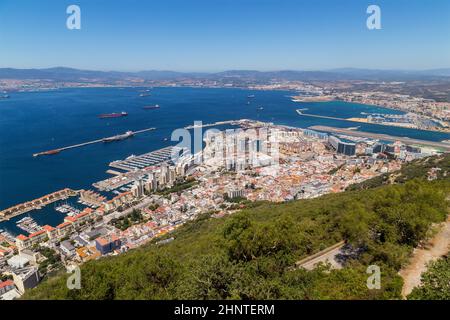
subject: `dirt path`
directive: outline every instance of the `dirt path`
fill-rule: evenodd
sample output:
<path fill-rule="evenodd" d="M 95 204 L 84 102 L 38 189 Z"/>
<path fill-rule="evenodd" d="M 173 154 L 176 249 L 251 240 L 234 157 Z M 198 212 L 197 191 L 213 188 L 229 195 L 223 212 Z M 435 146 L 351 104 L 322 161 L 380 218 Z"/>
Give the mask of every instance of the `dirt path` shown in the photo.
<path fill-rule="evenodd" d="M 448 216 L 447 221 L 442 223 L 442 227 L 436 235 L 423 247 L 414 249 L 413 255 L 408 266 L 404 267 L 399 273 L 404 280 L 404 284 L 402 290 L 402 296 L 405 297 L 410 293 L 414 287 L 420 285 L 421 279 L 421 274 L 427 269 L 426 266 L 428 262 L 435 260 L 449 252 L 450 248 L 450 216 Z"/>

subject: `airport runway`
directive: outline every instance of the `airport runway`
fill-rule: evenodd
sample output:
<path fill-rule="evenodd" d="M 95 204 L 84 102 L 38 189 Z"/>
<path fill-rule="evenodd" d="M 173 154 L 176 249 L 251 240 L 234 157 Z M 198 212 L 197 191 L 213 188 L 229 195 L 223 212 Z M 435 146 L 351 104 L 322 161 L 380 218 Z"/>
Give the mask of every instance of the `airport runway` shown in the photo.
<path fill-rule="evenodd" d="M 391 136 L 391 135 L 366 132 L 346 129 L 326 126 L 319 125 L 315 125 L 308 128 L 313 130 L 338 134 L 343 134 L 351 136 L 361 137 L 368 138 L 391 141 L 400 141 L 406 144 L 411 145 L 416 145 L 429 146 L 435 148 L 443 149 L 449 152 L 450 150 L 450 145 L 449 143 L 433 141 L 422 140 L 405 137 Z"/>

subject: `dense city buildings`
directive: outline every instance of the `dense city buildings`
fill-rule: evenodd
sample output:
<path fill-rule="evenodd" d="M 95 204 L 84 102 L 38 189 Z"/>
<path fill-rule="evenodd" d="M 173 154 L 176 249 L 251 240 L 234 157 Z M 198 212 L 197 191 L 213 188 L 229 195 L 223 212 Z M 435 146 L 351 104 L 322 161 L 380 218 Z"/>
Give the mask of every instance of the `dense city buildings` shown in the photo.
<path fill-rule="evenodd" d="M 435 154 L 436 150 L 395 142 L 391 144 L 366 138 L 361 138 L 344 135 L 331 135 L 313 130 L 296 128 L 249 120 L 236 121 L 240 127 L 221 131 L 215 129 L 206 131 L 203 137 L 204 147 L 199 155 L 186 152 L 180 157 L 169 159 L 166 151 L 157 151 L 113 163 L 117 169 L 122 166 L 123 172 L 113 172 L 114 177 L 94 184 L 98 191 L 86 190 L 74 191 L 86 208 L 81 211 L 72 212 L 69 206 L 61 208 L 68 211 L 63 223 L 56 226 L 36 226 L 33 233 L 19 235 L 15 239 L 5 234 L 1 236 L 0 266 L 2 274 L 11 276 L 14 280 L 16 296 L 33 287 L 51 270 L 60 266 L 76 265 L 108 255 L 116 255 L 142 245 L 157 237 L 169 233 L 186 222 L 194 219 L 203 213 L 212 212 L 217 217 L 233 213 L 247 201 L 260 201 L 283 202 L 298 199 L 314 198 L 325 194 L 342 192 L 350 185 L 361 182 L 381 174 L 398 170 L 402 163 Z M 3 295 L 11 291 L 11 281 L 1 283 Z M 114 191 L 115 195 L 111 199 L 101 194 L 105 189 Z M 152 159 L 161 154 L 161 161 L 157 163 Z"/>

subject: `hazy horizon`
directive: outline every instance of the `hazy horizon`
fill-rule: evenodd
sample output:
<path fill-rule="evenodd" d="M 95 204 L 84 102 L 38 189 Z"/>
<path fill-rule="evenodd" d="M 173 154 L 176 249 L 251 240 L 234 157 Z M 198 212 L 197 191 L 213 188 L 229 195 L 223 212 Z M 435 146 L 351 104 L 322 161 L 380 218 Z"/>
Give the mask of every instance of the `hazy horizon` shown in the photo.
<path fill-rule="evenodd" d="M 268 70 L 260 69 L 254 69 L 236 68 L 213 70 L 209 71 L 189 70 L 159 69 L 145 69 L 143 68 L 130 70 L 112 69 L 94 69 L 78 68 L 73 66 L 55 65 L 56 66 L 40 67 L 33 67 L 23 68 L 12 66 L 0 66 L 0 69 L 32 70 L 61 69 L 70 69 L 84 71 L 107 72 L 139 73 L 140 72 L 166 72 L 187 73 L 212 74 L 216 73 L 237 71 L 238 72 L 285 72 L 336 72 L 348 70 L 362 71 L 363 70 L 371 71 L 402 72 L 422 72 L 438 70 L 450 70 L 450 67 L 441 67 L 422 69 L 390 69 L 363 67 L 345 67 L 326 69 L 313 69 L 309 68 L 301 69 L 266 69 Z"/>

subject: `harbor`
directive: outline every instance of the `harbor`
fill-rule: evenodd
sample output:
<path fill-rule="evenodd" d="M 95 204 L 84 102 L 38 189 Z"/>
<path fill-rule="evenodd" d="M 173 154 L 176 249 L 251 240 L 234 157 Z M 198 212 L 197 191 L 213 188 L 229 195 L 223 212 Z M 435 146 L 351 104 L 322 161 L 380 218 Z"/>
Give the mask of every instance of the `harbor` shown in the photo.
<path fill-rule="evenodd" d="M 74 216 L 80 213 L 82 211 L 78 209 L 67 203 L 66 203 L 54 208 L 56 211 L 61 213 L 67 216 Z"/>
<path fill-rule="evenodd" d="M 37 210 L 42 208 L 47 205 L 57 201 L 66 199 L 70 197 L 78 195 L 78 191 L 73 190 L 68 188 L 62 190 L 49 194 L 34 200 L 19 204 L 1 211 L 0 212 L 0 222 L 3 221 L 8 220 L 14 217 L 28 212 L 33 210 Z"/>
<path fill-rule="evenodd" d="M 99 139 L 82 143 L 77 144 L 63 147 L 46 151 L 35 153 L 34 152 L 33 157 L 35 157 L 47 155 L 54 155 L 66 150 L 82 147 L 89 145 L 98 143 L 103 142 L 103 143 L 107 142 L 118 141 L 126 139 L 135 135 L 138 134 L 150 131 L 156 130 L 156 128 L 152 127 L 136 131 L 127 131 L 126 133 L 114 136 Z"/>
<path fill-rule="evenodd" d="M 16 224 L 18 228 L 30 234 L 32 234 L 42 230 L 42 227 L 31 217 L 27 216 L 27 217 L 20 219 Z"/>
<path fill-rule="evenodd" d="M 154 167 L 164 162 L 170 162 L 172 158 L 172 155 L 183 153 L 183 148 L 175 146 L 171 146 L 164 148 L 136 156 L 132 155 L 124 160 L 119 160 L 111 162 L 108 166 L 122 170 L 122 172 L 111 170 L 107 171 L 115 176 L 92 184 L 93 186 L 100 191 L 111 191 L 117 194 L 116 189 L 124 192 L 129 191 L 127 185 L 141 178 L 153 170 Z"/>
<path fill-rule="evenodd" d="M 106 166 L 116 160 L 124 160 L 132 154 L 140 155 L 169 146 L 171 134 L 174 129 L 194 125 L 194 121 L 199 120 L 204 124 L 213 128 L 224 129 L 238 122 L 243 129 L 254 127 L 239 119 L 254 119 L 257 106 L 264 105 L 264 110 L 256 120 L 263 122 L 303 128 L 316 124 L 320 124 L 338 127 L 360 126 L 360 130 L 369 132 L 375 129 L 382 133 L 394 136 L 402 136 L 431 141 L 450 140 L 450 134 L 385 126 L 380 128 L 371 124 L 343 122 L 339 124 L 331 120 L 323 123 L 310 121 L 315 118 L 297 116 L 294 110 L 304 107 L 293 104 L 283 91 L 261 91 L 253 101 L 254 108 L 243 105 L 252 91 L 233 89 L 154 88 L 154 99 L 130 106 L 129 96 L 137 99 L 135 88 L 126 88 L 122 90 L 101 88 L 103 89 L 82 89 L 83 95 L 74 89 L 54 92 L 48 97 L 42 96 L 42 100 L 37 101 L 34 93 L 23 93 L 23 99 L 18 105 L 23 108 L 31 104 L 37 104 L 39 108 L 29 108 L 30 115 L 36 121 L 27 123 L 28 117 L 22 116 L 17 119 L 28 125 L 29 130 L 6 130 L 2 132 L 5 141 L 19 141 L 15 143 L 4 143 L 2 151 L 2 179 L 5 183 L 2 193 L 2 204 L 0 211 L 67 187 L 77 190 L 93 188 L 97 192 L 108 192 L 108 198 L 113 197 L 113 191 L 128 187 L 131 183 L 145 173 L 145 169 L 137 173 L 117 168 Z M 106 143 L 102 142 L 87 146 L 83 149 L 74 149 L 53 157 L 35 158 L 31 156 L 34 152 L 46 150 L 124 133 L 130 130 L 147 128 L 156 127 L 155 131 L 148 132 L 126 140 Z M 334 103 L 306 105 L 305 113 L 339 117 L 358 116 L 363 112 L 386 114 L 385 108 L 342 103 L 334 115 L 327 111 Z M 63 222 L 65 215 L 55 210 L 55 206 L 51 204 L 38 210 L 31 208 L 27 212 L 41 225 L 50 225 L 55 226 Z M 99 120 L 96 116 L 110 111 L 136 113 L 136 117 L 123 117 L 108 126 L 108 122 Z M 15 222 L 23 217 L 19 215 L 8 220 L 2 217 L 0 228 L 16 235 L 20 233 Z M 69 117 L 66 113 L 56 113 L 50 105 L 63 105 L 75 113 Z M 78 204 L 75 197 L 68 200 L 76 209 L 81 209 L 82 204 Z M 158 104 L 162 107 L 158 110 L 146 110 L 142 107 Z M 77 98 L 72 101 L 66 101 L 67 92 L 72 93 Z M 3 107 L 9 110 L 8 115 L 13 114 L 15 107 L 4 104 Z M 102 102 L 105 97 L 118 101 L 113 106 L 108 102 Z M 55 125 L 48 125 L 47 119 L 55 119 Z M 10 127 L 15 128 L 13 119 L 9 119 Z M 205 99 L 200 101 L 194 99 L 201 95 Z M 51 145 L 51 137 L 57 138 Z M 18 177 L 18 171 L 26 174 Z M 355 130 L 348 134 L 354 136 Z M 125 177 L 123 182 L 119 177 Z"/>
<path fill-rule="evenodd" d="M 171 159 L 173 153 L 178 153 L 182 151 L 182 148 L 170 146 L 165 148 L 154 151 L 137 156 L 131 156 L 123 160 L 115 161 L 110 163 L 109 166 L 113 168 L 120 169 L 126 171 L 133 171 L 145 168 L 146 167 L 157 165 L 163 162 Z"/>

